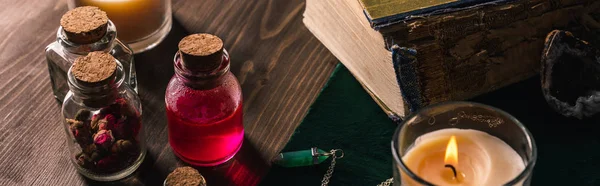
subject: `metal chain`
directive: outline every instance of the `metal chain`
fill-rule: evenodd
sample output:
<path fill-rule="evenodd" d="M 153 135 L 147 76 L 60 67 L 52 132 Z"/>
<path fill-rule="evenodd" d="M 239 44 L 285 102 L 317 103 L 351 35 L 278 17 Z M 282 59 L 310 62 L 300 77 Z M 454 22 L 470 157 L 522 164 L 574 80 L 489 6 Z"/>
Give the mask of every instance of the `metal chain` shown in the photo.
<path fill-rule="evenodd" d="M 336 152 L 339 150 L 337 149 L 333 149 L 328 153 L 330 154 L 332 158 L 331 163 L 327 171 L 322 180 L 321 186 L 328 186 L 331 177 L 332 177 L 336 163 L 336 159 L 339 159 L 343 157 L 344 156 L 343 151 L 341 157 L 337 157 Z M 385 181 L 377 185 L 378 186 L 390 186 L 393 182 L 393 178 L 390 178 Z"/>
<path fill-rule="evenodd" d="M 393 182 L 393 178 L 394 177 L 390 178 L 383 182 L 377 185 L 378 186 L 390 186 Z"/>
<path fill-rule="evenodd" d="M 336 154 L 337 149 L 332 149 L 330 152 L 330 153 L 332 157 L 331 163 L 327 171 L 322 180 L 321 186 L 327 186 L 334 171 L 334 169 L 336 162 L 337 157 Z"/>

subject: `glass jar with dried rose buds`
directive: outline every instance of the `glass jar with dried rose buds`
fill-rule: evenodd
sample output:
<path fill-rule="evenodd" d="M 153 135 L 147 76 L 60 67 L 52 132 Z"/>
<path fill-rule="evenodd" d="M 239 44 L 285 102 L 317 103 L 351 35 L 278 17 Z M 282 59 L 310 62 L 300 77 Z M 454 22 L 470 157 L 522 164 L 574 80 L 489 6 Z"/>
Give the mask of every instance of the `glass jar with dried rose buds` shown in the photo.
<path fill-rule="evenodd" d="M 62 112 L 64 117 L 69 151 L 69 157 L 80 173 L 91 179 L 101 181 L 111 181 L 123 178 L 134 172 L 141 164 L 145 156 L 146 152 L 141 121 L 142 112 L 140 99 L 130 86 L 125 83 L 125 75 L 121 63 L 109 54 L 104 52 L 92 52 L 84 56 L 77 58 L 68 72 L 68 84 L 70 89 L 63 103 Z"/>

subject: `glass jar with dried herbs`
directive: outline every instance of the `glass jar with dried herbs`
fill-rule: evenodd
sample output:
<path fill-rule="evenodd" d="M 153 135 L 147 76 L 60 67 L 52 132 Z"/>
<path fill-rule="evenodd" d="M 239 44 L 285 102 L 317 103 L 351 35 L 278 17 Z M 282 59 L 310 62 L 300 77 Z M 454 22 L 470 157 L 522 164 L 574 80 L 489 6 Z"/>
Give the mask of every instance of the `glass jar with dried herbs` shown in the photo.
<path fill-rule="evenodd" d="M 60 26 L 57 32 L 57 40 L 46 47 L 46 58 L 53 92 L 56 99 L 61 103 L 69 90 L 67 72 L 76 58 L 87 55 L 89 52 L 98 51 L 103 51 L 108 53 L 121 62 L 126 83 L 129 84 L 137 93 L 137 81 L 133 56 L 133 51 L 125 44 L 117 38 L 117 31 L 115 26 L 108 18 L 106 13 L 97 7 L 87 6 L 75 8 L 69 11 L 63 15 L 60 21 Z"/>
<path fill-rule="evenodd" d="M 102 52 L 92 52 L 84 56 L 77 58 L 68 72 L 68 84 L 70 90 L 67 94 L 63 103 L 62 112 L 65 119 L 65 126 L 70 159 L 80 173 L 91 179 L 101 181 L 111 181 L 123 178 L 135 171 L 140 165 L 144 158 L 146 153 L 141 120 L 142 112 L 140 99 L 130 86 L 123 82 L 126 80 L 121 63 L 108 53 Z"/>

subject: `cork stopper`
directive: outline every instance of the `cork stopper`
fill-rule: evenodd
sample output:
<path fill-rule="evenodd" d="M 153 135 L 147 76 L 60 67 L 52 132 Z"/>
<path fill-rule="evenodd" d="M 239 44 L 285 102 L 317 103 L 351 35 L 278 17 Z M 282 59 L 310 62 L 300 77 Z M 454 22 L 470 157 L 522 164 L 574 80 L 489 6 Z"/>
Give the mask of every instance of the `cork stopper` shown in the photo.
<path fill-rule="evenodd" d="M 86 44 L 93 43 L 97 41 L 103 37 L 107 31 L 108 19 L 106 12 L 102 11 L 98 7 L 88 6 L 84 6 L 82 7 L 78 7 L 67 12 L 61 17 L 60 23 L 68 39 L 72 42 L 80 44 Z"/>
<path fill-rule="evenodd" d="M 187 36 L 180 41 L 178 46 L 179 50 L 182 60 L 182 64 L 186 69 L 200 71 L 210 71 L 218 68 L 221 64 L 223 56 L 223 41 L 217 36 L 209 34 L 203 33 L 198 34 L 194 34 Z"/>
<path fill-rule="evenodd" d="M 108 53 L 100 51 L 96 51 L 94 52 L 89 52 L 87 56 L 78 57 L 73 64 L 71 68 L 71 72 L 76 80 L 88 84 L 94 84 L 103 83 L 112 79 L 111 77 L 114 77 L 117 65 L 115 61 L 116 59 Z"/>
<path fill-rule="evenodd" d="M 173 172 L 168 175 L 165 181 L 164 185 L 169 186 L 206 186 L 206 182 L 203 176 L 195 169 L 191 167 L 187 166 L 186 167 L 182 167 L 176 168 Z"/>

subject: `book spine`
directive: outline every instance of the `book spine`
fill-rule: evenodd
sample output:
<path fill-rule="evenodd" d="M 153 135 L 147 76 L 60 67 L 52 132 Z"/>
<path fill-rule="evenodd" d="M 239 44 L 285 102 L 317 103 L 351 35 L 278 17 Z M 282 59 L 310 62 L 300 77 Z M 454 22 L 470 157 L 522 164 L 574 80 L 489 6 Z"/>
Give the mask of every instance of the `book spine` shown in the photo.
<path fill-rule="evenodd" d="M 401 91 L 403 99 L 407 106 L 410 112 L 414 112 L 422 107 L 423 100 L 419 85 L 420 83 L 416 73 L 416 69 L 414 69 L 414 63 L 417 63 L 416 55 L 416 51 L 412 49 L 403 47 L 399 47 L 398 45 L 394 45 L 392 48 L 393 65 L 396 75 L 397 80 Z"/>

